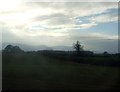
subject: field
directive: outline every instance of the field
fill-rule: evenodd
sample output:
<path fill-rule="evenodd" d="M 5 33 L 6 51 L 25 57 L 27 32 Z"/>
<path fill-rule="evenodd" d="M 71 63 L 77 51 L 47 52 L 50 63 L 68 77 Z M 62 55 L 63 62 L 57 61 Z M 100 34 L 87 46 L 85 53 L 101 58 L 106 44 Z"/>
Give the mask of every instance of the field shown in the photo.
<path fill-rule="evenodd" d="M 106 61 L 108 64 L 108 60 L 110 63 L 112 59 L 115 62 L 119 62 L 117 57 L 116 56 L 110 57 L 96 57 L 98 56 L 92 57 L 88 57 L 90 56 L 85 57 L 85 56 L 80 58 L 74 57 L 67 57 L 67 58 L 60 56 L 59 57 L 55 56 L 50 56 L 41 54 L 29 53 L 9 53 L 11 54 L 6 53 L 4 54 L 3 55 L 3 65 L 2 63 L 3 71 L 3 90 L 112 90 L 118 90 L 120 87 L 120 78 L 119 80 L 120 74 L 120 67 L 118 66 L 111 66 L 103 64 L 104 65 L 95 63 L 97 62 L 101 62 Z M 82 63 L 84 62 L 88 62 L 86 63 Z M 88 63 L 89 62 L 93 62 L 92 63 Z"/>

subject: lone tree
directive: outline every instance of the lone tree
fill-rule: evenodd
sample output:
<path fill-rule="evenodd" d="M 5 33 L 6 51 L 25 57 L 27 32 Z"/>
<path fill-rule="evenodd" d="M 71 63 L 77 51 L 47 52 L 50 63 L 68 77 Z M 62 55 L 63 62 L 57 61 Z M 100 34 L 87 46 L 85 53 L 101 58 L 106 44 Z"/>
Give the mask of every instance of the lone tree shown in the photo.
<path fill-rule="evenodd" d="M 73 44 L 73 48 L 78 52 L 76 53 L 80 53 L 80 51 L 83 51 L 83 47 L 80 43 L 79 41 L 75 41 L 77 42 Z"/>

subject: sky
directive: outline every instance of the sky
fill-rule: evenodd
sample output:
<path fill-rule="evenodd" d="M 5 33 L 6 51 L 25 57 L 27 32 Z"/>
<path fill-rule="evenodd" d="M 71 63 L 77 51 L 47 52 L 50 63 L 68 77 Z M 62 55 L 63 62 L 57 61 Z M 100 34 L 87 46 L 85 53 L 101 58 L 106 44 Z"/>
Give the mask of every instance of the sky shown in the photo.
<path fill-rule="evenodd" d="M 60 1 L 62 2 L 57 2 L 54 0 L 55 2 L 47 2 L 51 0 L 43 0 L 46 2 L 37 2 L 40 0 L 35 0 L 34 2 L 30 0 L 23 1 L 21 0 L 1 0 L 0 7 L 0 32 L 2 32 L 2 43 L 6 42 L 13 43 L 17 43 L 35 46 L 41 45 L 52 46 L 71 46 L 78 40 L 83 45 L 85 50 L 100 51 L 107 51 L 111 53 L 115 53 L 118 52 L 118 5 L 117 1 L 119 0 L 114 0 L 115 2 L 112 0 L 106 0 L 106 3 L 102 0 L 96 0 L 100 2 L 95 2 L 95 0 L 91 0 L 94 2 L 86 2 L 89 0 L 84 0 L 84 2 L 76 2 L 79 0 L 77 0 L 73 2 L 63 2 L 63 0 Z"/>

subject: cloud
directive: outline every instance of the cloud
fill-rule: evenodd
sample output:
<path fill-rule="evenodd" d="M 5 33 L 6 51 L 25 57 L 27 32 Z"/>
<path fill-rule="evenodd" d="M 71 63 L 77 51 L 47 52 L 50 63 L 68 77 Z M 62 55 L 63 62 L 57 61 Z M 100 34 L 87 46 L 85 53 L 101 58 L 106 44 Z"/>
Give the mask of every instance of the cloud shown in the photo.
<path fill-rule="evenodd" d="M 69 38 L 75 40 L 80 40 L 85 41 L 83 40 L 91 41 L 89 40 L 93 41 L 97 40 L 95 41 L 100 40 L 118 40 L 118 35 L 117 34 L 115 35 L 106 34 L 101 32 L 102 33 L 98 32 L 84 33 L 82 31 L 74 32 L 74 30 L 71 30 L 71 32 L 69 32 Z"/>
<path fill-rule="evenodd" d="M 23 40 L 12 32 L 11 29 L 6 28 L 4 27 L 5 28 L 1 27 L 0 28 L 1 29 L 2 29 L 2 42 L 12 42 L 10 43 L 14 42 L 15 43 L 20 42 L 24 42 L 24 40 Z"/>
<path fill-rule="evenodd" d="M 16 4 L 14 3 L 10 2 L 12 3 L 4 3 L 5 7 L 7 4 L 10 8 L 6 8 L 2 5 L 1 7 L 2 11 L 0 11 L 0 25 L 2 25 L 5 27 L 2 29 L 6 30 L 3 35 L 4 41 L 17 42 L 19 42 L 29 44 L 40 45 L 38 44 L 53 45 L 71 45 L 72 42 L 73 44 L 73 40 L 81 39 L 86 41 L 89 40 L 107 39 L 117 39 L 117 35 L 112 36 L 108 34 L 98 33 L 90 33 L 89 31 L 85 31 L 85 30 L 89 30 L 91 28 L 101 24 L 102 23 L 106 23 L 113 22 L 117 21 L 117 16 L 112 14 L 111 16 L 110 12 L 114 9 L 117 10 L 118 6 L 117 7 L 117 3 L 113 2 L 111 3 L 107 2 L 101 3 L 94 2 L 89 3 L 81 2 L 82 3 L 74 2 L 60 2 L 62 3 L 54 2 L 23 2 L 17 3 L 13 8 L 12 4 Z M 2 9 L 5 8 L 4 10 Z"/>
<path fill-rule="evenodd" d="M 117 3 L 82 3 L 84 2 L 80 3 L 76 2 L 72 3 L 68 2 L 70 3 L 61 2 L 63 3 L 59 3 L 59 6 L 58 3 L 49 3 L 45 4 L 44 2 L 43 7 L 44 5 L 46 9 L 47 5 L 51 8 L 49 9 L 53 9 L 52 13 L 48 15 L 43 15 L 43 16 L 38 14 L 38 16 L 34 18 L 32 18 L 36 21 L 40 21 L 41 25 L 45 25 L 49 28 L 54 26 L 56 29 L 56 27 L 61 28 L 73 28 L 86 29 L 97 25 L 98 24 L 94 23 L 93 18 L 89 19 L 90 21 L 91 22 L 87 23 L 82 22 L 82 23 L 78 25 L 78 23 L 76 26 L 77 19 L 76 21 L 76 17 L 81 17 L 81 18 L 85 16 L 92 16 L 98 14 L 106 13 L 110 11 L 110 9 L 116 9 L 117 7 Z M 106 19 L 106 21 L 104 20 L 104 22 L 110 22 L 107 20 L 111 18 L 112 17 L 106 16 L 100 16 L 97 18 L 96 16 L 95 19 L 97 22 L 98 23 L 103 23 L 103 21 L 99 20 L 102 19 Z M 112 18 L 111 21 L 111 22 L 117 19 L 118 18 Z M 37 2 L 37 6 L 35 2 L 34 5 L 36 5 L 36 7 L 40 6 L 39 5 Z M 107 19 L 105 18 L 107 17 Z M 40 4 L 41 6 L 41 3 Z"/>
<path fill-rule="evenodd" d="M 91 22 L 100 23 L 105 23 L 114 22 L 118 21 L 118 16 L 116 15 L 110 15 L 106 14 L 104 15 L 96 16 L 89 19 Z"/>
<path fill-rule="evenodd" d="M 111 35 L 100 33 L 91 33 L 91 37 L 92 36 L 96 38 L 104 39 L 111 40 L 118 40 L 118 35 Z"/>
<path fill-rule="evenodd" d="M 82 29 L 87 29 L 97 25 L 96 23 L 92 22 L 91 23 L 81 24 L 80 27 Z"/>
<path fill-rule="evenodd" d="M 59 3 L 55 2 L 51 3 L 49 2 L 45 3 L 41 2 L 33 3 L 27 2 L 14 7 L 16 7 L 17 8 L 13 8 L 13 12 L 11 9 L 10 11 L 6 10 L 2 11 L 0 18 L 0 22 L 1 21 L 5 23 L 10 25 L 11 26 L 23 26 L 31 24 L 34 22 L 38 23 L 39 20 L 41 24 L 41 25 L 50 26 L 58 27 L 69 28 L 73 26 L 73 28 L 78 28 L 80 26 L 80 28 L 89 28 L 96 25 L 96 24 L 92 22 L 93 23 L 85 23 L 81 24 L 81 25 L 76 25 L 76 22 L 75 18 L 78 17 L 89 16 L 97 14 L 101 14 L 110 10 L 110 9 L 117 8 L 117 3 L 85 3 L 71 2 L 73 3 L 67 2 L 63 2 Z M 99 23 L 101 21 L 97 18 L 95 19 L 98 20 Z M 76 27 L 74 26 L 78 26 Z"/>
<path fill-rule="evenodd" d="M 27 0 L 27 1 L 36 2 L 119 2 L 119 0 L 73 0 L 75 1 L 71 0 L 58 0 L 60 1 L 56 0 L 33 0 L 35 1 L 31 0 Z"/>

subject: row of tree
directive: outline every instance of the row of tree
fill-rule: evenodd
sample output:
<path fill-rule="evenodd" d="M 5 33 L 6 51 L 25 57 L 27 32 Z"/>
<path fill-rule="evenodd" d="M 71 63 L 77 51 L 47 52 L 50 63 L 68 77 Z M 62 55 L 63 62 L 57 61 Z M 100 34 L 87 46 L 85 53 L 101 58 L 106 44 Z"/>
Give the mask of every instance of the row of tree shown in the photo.
<path fill-rule="evenodd" d="M 6 45 L 6 49 L 5 47 L 4 52 L 12 52 L 10 51 L 15 52 L 23 52 L 23 50 L 22 50 L 17 46 L 8 45 L 7 47 Z M 83 47 L 80 43 L 79 41 L 75 41 L 77 42 L 73 44 L 73 48 L 75 49 L 77 53 L 80 53 L 80 51 L 83 51 Z"/>
<path fill-rule="evenodd" d="M 93 52 L 89 51 L 84 51 L 84 46 L 82 45 L 81 44 L 79 41 L 75 41 L 77 42 L 73 43 L 73 49 L 75 49 L 75 51 L 78 55 L 87 53 L 88 54 L 93 54 Z M 18 52 L 16 53 L 25 52 L 22 50 L 17 46 L 7 45 L 9 46 L 5 46 L 7 47 L 2 51 L 8 53 L 14 52 L 12 53 L 16 52 L 14 53 Z M 110 54 L 109 53 L 105 51 L 103 54 L 106 55 Z M 46 52 L 46 50 L 43 51 Z M 73 52 L 74 51 L 70 52 L 73 53 Z M 42 50 L 41 52 L 43 52 Z"/>

